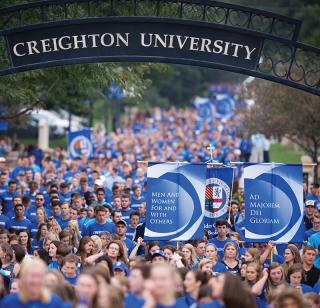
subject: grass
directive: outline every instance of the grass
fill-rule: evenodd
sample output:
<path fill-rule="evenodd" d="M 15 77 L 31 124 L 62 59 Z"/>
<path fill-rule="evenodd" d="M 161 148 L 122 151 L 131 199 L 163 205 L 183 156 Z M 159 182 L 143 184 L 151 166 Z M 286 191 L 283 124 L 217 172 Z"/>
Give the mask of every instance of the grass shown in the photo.
<path fill-rule="evenodd" d="M 270 160 L 271 162 L 284 163 L 301 163 L 301 157 L 304 153 L 299 147 L 298 149 L 290 145 L 274 144 L 272 144 L 270 148 Z"/>

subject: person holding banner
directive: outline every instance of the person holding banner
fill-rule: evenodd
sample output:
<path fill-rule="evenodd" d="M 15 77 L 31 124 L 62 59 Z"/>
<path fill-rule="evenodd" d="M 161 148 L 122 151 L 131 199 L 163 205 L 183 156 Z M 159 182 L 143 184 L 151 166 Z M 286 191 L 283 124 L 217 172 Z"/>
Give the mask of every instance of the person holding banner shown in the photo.
<path fill-rule="evenodd" d="M 217 247 L 217 249 L 218 255 L 221 260 L 223 257 L 223 253 L 225 245 L 229 242 L 233 242 L 227 237 L 228 232 L 229 232 L 228 228 L 228 224 L 226 220 L 218 220 L 215 225 L 216 227 L 217 233 L 217 237 L 208 241 L 213 244 Z"/>

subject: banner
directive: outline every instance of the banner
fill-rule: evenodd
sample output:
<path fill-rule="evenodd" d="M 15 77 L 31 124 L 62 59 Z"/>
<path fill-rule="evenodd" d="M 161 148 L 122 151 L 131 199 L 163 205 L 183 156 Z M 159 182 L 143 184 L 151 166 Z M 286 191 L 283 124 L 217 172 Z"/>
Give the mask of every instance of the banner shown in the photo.
<path fill-rule="evenodd" d="M 194 239 L 202 239 L 204 235 L 203 225 L 204 211 L 205 180 L 206 180 L 206 164 L 176 163 L 149 163 L 147 178 L 148 189 L 147 194 L 147 203 L 146 224 L 144 238 L 146 240 L 161 240 L 184 241 Z"/>
<path fill-rule="evenodd" d="M 304 238 L 303 215 L 303 179 L 302 166 L 290 164 L 289 165 L 281 164 L 246 164 L 244 170 L 244 181 L 245 203 L 245 235 L 246 241 L 253 242 L 267 242 L 271 240 L 277 243 L 303 242 Z"/>
<path fill-rule="evenodd" d="M 93 146 L 91 136 L 91 131 L 89 130 L 80 130 L 82 131 L 70 132 L 68 134 L 68 147 L 69 155 L 71 159 L 75 159 L 77 157 L 82 157 L 84 156 L 88 158 L 91 158 L 93 154 Z"/>
<path fill-rule="evenodd" d="M 213 102 L 208 98 L 206 98 L 196 97 L 194 101 L 193 100 L 193 104 L 196 109 L 198 113 L 198 119 L 201 120 L 211 122 L 213 122 L 215 113 L 215 108 Z"/>
<path fill-rule="evenodd" d="M 205 196 L 205 214 L 204 227 L 208 232 L 210 237 L 215 234 L 215 222 L 220 219 L 226 219 L 228 212 L 228 205 L 229 205 L 232 188 L 233 176 L 233 167 L 215 167 L 213 168 L 207 168 L 207 174 Z"/>

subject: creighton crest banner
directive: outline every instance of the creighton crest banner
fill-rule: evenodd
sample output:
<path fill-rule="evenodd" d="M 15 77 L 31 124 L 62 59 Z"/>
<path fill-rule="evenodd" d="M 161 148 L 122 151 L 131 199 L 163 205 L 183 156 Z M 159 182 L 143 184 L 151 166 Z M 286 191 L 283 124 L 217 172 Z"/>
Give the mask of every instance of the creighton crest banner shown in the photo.
<path fill-rule="evenodd" d="M 206 175 L 206 164 L 176 163 L 149 163 L 147 183 L 148 183 L 146 223 L 144 238 L 146 240 L 170 240 L 175 241 L 180 240 L 182 241 L 194 239 L 202 239 L 204 234 L 203 226 L 204 210 L 204 202 Z"/>
<path fill-rule="evenodd" d="M 208 232 L 211 237 L 215 232 L 215 227 L 214 225 L 217 220 L 226 218 L 228 210 L 228 205 L 229 205 L 233 179 L 233 168 L 229 167 L 214 167 L 210 168 L 207 168 L 207 174 L 205 196 L 205 214 L 204 227 Z"/>
<path fill-rule="evenodd" d="M 270 239 L 276 243 L 303 242 L 304 237 L 303 218 L 303 179 L 302 166 L 290 164 L 247 164 L 244 169 L 244 178 L 245 208 L 246 212 L 245 219 L 245 235 L 246 241 L 253 242 L 268 242 Z"/>
<path fill-rule="evenodd" d="M 93 146 L 91 138 L 91 131 L 89 130 L 80 130 L 82 131 L 70 132 L 68 134 L 68 145 L 69 155 L 71 159 L 75 159 L 77 157 L 82 157 L 84 156 L 88 158 L 92 157 L 93 153 Z"/>

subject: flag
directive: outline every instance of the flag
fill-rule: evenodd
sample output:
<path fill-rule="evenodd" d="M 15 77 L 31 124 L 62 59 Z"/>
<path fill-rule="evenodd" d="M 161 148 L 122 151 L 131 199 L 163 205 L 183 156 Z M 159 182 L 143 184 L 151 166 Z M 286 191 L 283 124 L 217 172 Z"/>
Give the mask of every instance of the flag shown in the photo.
<path fill-rule="evenodd" d="M 198 119 L 204 121 L 212 122 L 214 118 L 215 110 L 214 104 L 212 102 L 209 98 L 204 98 L 198 97 L 194 100 L 193 104 L 196 109 L 197 109 L 198 115 Z"/>
<path fill-rule="evenodd" d="M 77 157 L 84 157 L 91 158 L 93 154 L 93 145 L 91 135 L 91 131 L 89 130 L 80 130 L 82 131 L 70 132 L 68 134 L 68 147 L 69 155 L 71 159 L 75 159 Z"/>
<path fill-rule="evenodd" d="M 147 175 L 147 184 L 148 188 L 147 195 L 147 204 L 146 223 L 144 240 L 156 240 L 185 241 L 195 239 L 202 239 L 204 235 L 203 222 L 204 216 L 205 202 L 204 197 L 205 193 L 206 173 L 206 164 L 178 163 L 149 163 Z"/>
<path fill-rule="evenodd" d="M 303 211 L 304 211 L 303 200 L 303 176 L 301 164 L 246 164 L 244 168 L 245 218 L 245 237 L 248 242 L 267 242 L 271 240 L 276 243 L 303 242 L 304 238 Z"/>
<path fill-rule="evenodd" d="M 230 201 L 233 179 L 233 167 L 216 167 L 214 168 L 208 168 L 207 171 L 206 189 L 205 200 L 205 214 L 204 227 L 208 232 L 210 236 L 214 235 L 215 231 L 215 222 L 220 219 L 226 219 L 228 208 Z"/>

